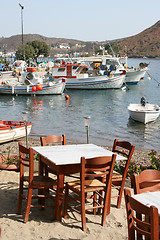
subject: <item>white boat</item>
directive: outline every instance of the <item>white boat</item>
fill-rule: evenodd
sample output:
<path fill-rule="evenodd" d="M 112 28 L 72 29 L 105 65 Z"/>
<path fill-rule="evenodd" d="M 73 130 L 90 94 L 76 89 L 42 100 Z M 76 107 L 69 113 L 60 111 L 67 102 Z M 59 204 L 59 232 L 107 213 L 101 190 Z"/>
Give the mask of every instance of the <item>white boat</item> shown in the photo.
<path fill-rule="evenodd" d="M 26 132 L 25 123 L 24 121 L 0 121 L 0 143 L 2 143 L 15 140 L 16 139 L 22 138 L 22 137 L 26 136 Z M 27 135 L 29 135 L 32 127 L 33 123 L 27 123 Z"/>
<path fill-rule="evenodd" d="M 134 68 L 128 69 L 126 71 L 126 78 L 125 82 L 128 84 L 137 84 L 139 81 L 143 79 L 145 75 L 148 70 L 148 69 L 146 66 L 145 68 L 139 69 L 140 68 L 136 69 L 132 69 Z"/>
<path fill-rule="evenodd" d="M 11 78 L 11 79 L 1 81 L 0 88 L 0 93 L 3 94 L 16 94 L 31 95 L 35 95 L 58 94 L 62 94 L 64 90 L 65 86 L 65 80 L 52 81 L 52 79 L 47 78 L 49 77 L 44 78 L 46 77 L 43 78 L 39 76 L 37 70 L 36 72 L 36 67 L 28 67 L 26 72 L 22 72 L 21 76 L 18 76 L 18 78 L 16 80 Z"/>
<path fill-rule="evenodd" d="M 145 124 L 149 122 L 151 122 L 155 120 L 159 117 L 160 113 L 160 108 L 159 106 L 155 104 L 143 103 L 141 98 L 141 104 L 130 104 L 128 107 L 129 114 L 132 119 L 136 121 L 141 122 Z"/>
<path fill-rule="evenodd" d="M 149 69 L 148 68 L 148 64 L 146 63 L 140 63 L 138 68 L 134 67 L 129 68 L 127 64 L 127 56 L 123 55 L 120 58 L 120 62 L 123 59 L 125 59 L 124 67 L 126 71 L 126 76 L 125 83 L 129 85 L 132 84 L 138 84 L 139 81 L 143 79 L 146 73 Z"/>
<path fill-rule="evenodd" d="M 146 73 L 149 69 L 148 68 L 148 64 L 144 63 L 140 63 L 138 68 L 133 67 L 129 68 L 127 64 L 127 56 L 123 55 L 119 57 L 108 55 L 102 55 L 104 56 L 94 57 L 78 58 L 77 61 L 86 62 L 88 61 L 90 65 L 93 69 L 98 68 L 100 68 L 100 71 L 99 71 L 102 75 L 105 71 L 109 71 L 107 72 L 113 74 L 116 76 L 122 73 L 126 72 L 126 77 L 124 81 L 127 85 L 130 84 L 136 84 L 142 79 L 143 79 Z M 124 59 L 124 63 L 122 62 Z"/>
<path fill-rule="evenodd" d="M 98 71 L 97 72 L 95 68 L 93 71 L 90 71 L 88 66 L 86 64 L 78 63 L 67 63 L 63 62 L 62 64 L 53 66 L 52 69 L 52 75 L 53 79 L 58 79 L 62 78 L 66 79 L 66 88 L 71 89 L 116 89 L 121 88 L 124 82 L 125 78 L 125 73 L 124 75 L 121 71 L 121 75 L 119 75 L 115 76 L 111 74 L 109 75 L 107 71 L 102 73 Z"/>

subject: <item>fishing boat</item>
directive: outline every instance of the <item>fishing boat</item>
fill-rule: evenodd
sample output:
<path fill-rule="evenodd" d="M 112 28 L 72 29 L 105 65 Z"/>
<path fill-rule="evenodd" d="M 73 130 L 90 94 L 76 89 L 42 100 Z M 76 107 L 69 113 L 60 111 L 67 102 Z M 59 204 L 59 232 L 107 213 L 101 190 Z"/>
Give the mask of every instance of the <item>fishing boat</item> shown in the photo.
<path fill-rule="evenodd" d="M 59 64 L 52 67 L 52 78 L 54 79 L 58 79 L 63 78 L 61 79 L 66 79 L 66 85 L 65 87 L 69 89 L 116 89 L 121 88 L 124 82 L 125 78 L 125 72 L 120 72 L 122 73 L 116 76 L 115 76 L 107 71 L 101 72 L 96 69 L 90 70 L 88 65 L 81 63 L 70 63 L 62 62 L 62 64 Z"/>
<path fill-rule="evenodd" d="M 125 62 L 123 64 L 125 68 L 126 72 L 126 77 L 125 82 L 128 84 L 136 84 L 145 77 L 145 75 L 149 69 L 148 66 L 150 64 L 148 64 L 144 62 L 139 63 L 139 67 L 138 68 L 136 67 L 128 67 L 127 61 L 128 57 L 126 55 L 122 55 L 121 57 L 120 55 L 120 62 L 124 59 Z"/>
<path fill-rule="evenodd" d="M 128 107 L 129 114 L 132 119 L 134 120 L 145 124 L 156 120 L 159 117 L 160 113 L 160 107 L 158 105 L 154 104 L 150 104 L 146 102 L 145 98 L 142 97 L 141 99 L 141 103 L 139 104 L 130 104 Z"/>
<path fill-rule="evenodd" d="M 15 140 L 16 139 L 22 138 L 22 137 L 26 136 L 26 131 L 25 122 L 23 121 L 0 121 L 0 143 L 2 143 Z M 32 127 L 33 123 L 27 123 L 27 135 L 29 135 Z"/>
<path fill-rule="evenodd" d="M 127 85 L 134 84 L 138 84 L 139 81 L 143 79 L 146 73 L 149 69 L 148 68 L 148 64 L 146 63 L 140 63 L 138 68 L 134 67 L 128 67 L 127 61 L 128 57 L 126 55 L 122 55 L 119 57 L 114 56 L 110 55 L 105 55 L 97 57 L 92 57 L 80 58 L 76 60 L 79 61 L 86 63 L 84 62 L 88 62 L 91 68 L 94 69 L 99 68 L 99 72 L 103 75 L 104 72 L 107 71 L 115 76 L 116 76 L 122 73 L 126 72 L 126 76 L 124 81 Z"/>
<path fill-rule="evenodd" d="M 48 95 L 55 94 L 62 94 L 64 90 L 65 86 L 65 80 L 60 79 L 56 81 L 54 81 L 48 77 L 40 77 L 36 69 L 36 67 L 29 67 L 26 69 L 28 70 L 21 73 L 21 76 L 17 76 L 17 79 L 9 79 L 1 81 L 0 88 L 0 93 L 3 94 L 10 94 L 15 95 L 13 94 L 33 95 L 43 95 L 50 94 Z"/>

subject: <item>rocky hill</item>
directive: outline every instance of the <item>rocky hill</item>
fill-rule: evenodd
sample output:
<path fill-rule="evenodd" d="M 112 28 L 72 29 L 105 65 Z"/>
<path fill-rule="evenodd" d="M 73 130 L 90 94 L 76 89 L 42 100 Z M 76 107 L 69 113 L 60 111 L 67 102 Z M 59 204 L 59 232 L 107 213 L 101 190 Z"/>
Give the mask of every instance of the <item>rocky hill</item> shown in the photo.
<path fill-rule="evenodd" d="M 121 54 L 119 55 L 127 54 L 129 58 L 130 57 L 144 57 L 142 56 L 151 57 L 160 57 L 160 21 L 157 22 L 157 23 L 138 34 L 133 36 L 121 39 L 118 39 L 110 42 L 111 45 L 116 46 L 115 54 Z M 24 43 L 26 43 L 30 41 L 37 40 L 43 41 L 50 45 L 52 48 L 52 54 L 58 52 L 72 52 L 76 51 L 81 52 L 87 52 L 92 55 L 94 49 L 100 46 L 104 46 L 108 43 L 106 41 L 102 42 L 85 42 L 77 40 L 72 39 L 56 38 L 50 38 L 36 34 L 25 34 L 24 37 Z M 0 51 L 16 51 L 21 44 L 21 35 L 17 35 L 7 38 L 0 38 Z M 71 48 L 70 49 L 60 50 L 61 49 L 56 49 L 56 46 L 63 43 L 70 44 Z M 79 47 L 80 45 L 83 46 L 84 47 Z M 79 45 L 78 47 L 75 46 Z"/>
<path fill-rule="evenodd" d="M 151 57 L 160 57 L 160 21 L 157 22 L 157 23 L 152 26 L 148 28 L 142 32 L 134 36 L 126 38 L 120 41 L 119 40 L 120 52 L 122 54 L 126 53 L 128 56 L 133 57 L 144 57 L 142 56 Z"/>
<path fill-rule="evenodd" d="M 81 41 L 71 39 L 55 38 L 50 38 L 36 34 L 24 34 L 23 40 L 24 38 L 24 44 L 28 43 L 26 42 L 37 40 L 45 42 L 50 45 L 53 44 L 53 45 L 57 43 L 61 44 L 62 43 L 66 43 L 79 44 L 83 42 Z M 8 38 L 0 38 L 0 46 L 1 50 L 4 46 L 2 46 L 7 44 L 7 49 L 8 51 L 17 50 L 17 49 L 22 43 L 22 36 L 20 35 L 16 35 Z"/>

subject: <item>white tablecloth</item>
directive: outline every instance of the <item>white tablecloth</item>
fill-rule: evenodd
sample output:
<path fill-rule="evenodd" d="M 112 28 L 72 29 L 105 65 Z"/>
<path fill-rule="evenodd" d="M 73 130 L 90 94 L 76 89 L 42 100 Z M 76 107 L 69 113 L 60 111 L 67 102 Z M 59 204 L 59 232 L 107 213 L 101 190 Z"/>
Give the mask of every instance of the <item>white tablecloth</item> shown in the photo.
<path fill-rule="evenodd" d="M 160 215 L 160 191 L 155 191 L 157 192 L 149 192 L 133 195 L 132 196 L 132 197 L 145 205 L 150 206 L 152 205 L 156 207 L 157 209 L 158 207 L 158 211 Z"/>
<path fill-rule="evenodd" d="M 51 161 L 55 164 L 57 165 L 70 164 L 76 164 L 80 163 L 81 156 L 82 157 L 89 158 L 101 156 L 112 156 L 113 152 L 105 149 L 102 147 L 92 144 L 78 144 L 76 145 L 64 145 L 56 146 L 32 147 L 33 149 L 43 156 Z M 122 160 L 126 160 L 126 158 L 120 155 L 117 155 L 116 160 L 117 161 Z"/>

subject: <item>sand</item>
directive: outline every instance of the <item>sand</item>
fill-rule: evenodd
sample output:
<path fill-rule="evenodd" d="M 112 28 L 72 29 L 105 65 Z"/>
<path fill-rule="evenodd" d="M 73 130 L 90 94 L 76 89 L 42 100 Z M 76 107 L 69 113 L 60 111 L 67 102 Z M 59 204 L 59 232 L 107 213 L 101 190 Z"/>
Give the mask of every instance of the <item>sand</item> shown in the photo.
<path fill-rule="evenodd" d="M 62 222 L 60 222 L 53 220 L 53 215 L 51 209 L 42 210 L 38 208 L 32 208 L 30 214 L 28 223 L 23 223 L 23 220 L 25 208 L 25 201 L 23 202 L 22 211 L 22 215 L 18 215 L 16 214 L 18 199 L 19 177 L 19 173 L 4 170 L 0 170 L 0 226 L 2 230 L 1 239 L 6 240 L 15 240 L 20 239 L 35 240 L 39 240 L 41 239 L 46 240 L 61 239 L 65 240 L 88 239 L 96 240 L 97 239 L 101 240 L 108 239 L 128 239 L 126 215 L 124 199 L 123 197 L 121 206 L 120 210 L 116 208 L 116 198 L 112 198 L 111 213 L 107 216 L 106 221 L 106 226 L 102 227 L 100 224 L 101 218 L 99 215 L 87 214 L 87 231 L 83 232 L 81 229 L 81 225 L 80 216 L 78 213 L 70 214 L 66 221 L 63 217 Z M 18 142 L 3 144 L 0 147 L 1 151 L 5 149 L 8 146 L 12 145 L 13 151 L 17 153 Z M 134 157 L 136 158 L 137 156 L 143 160 L 147 156 L 147 152 L 143 151 L 137 150 Z M 30 139 L 29 145 L 40 145 L 39 140 Z M 127 179 L 126 183 L 126 187 L 130 189 L 130 183 Z M 24 138 L 22 142 L 24 143 Z"/>

